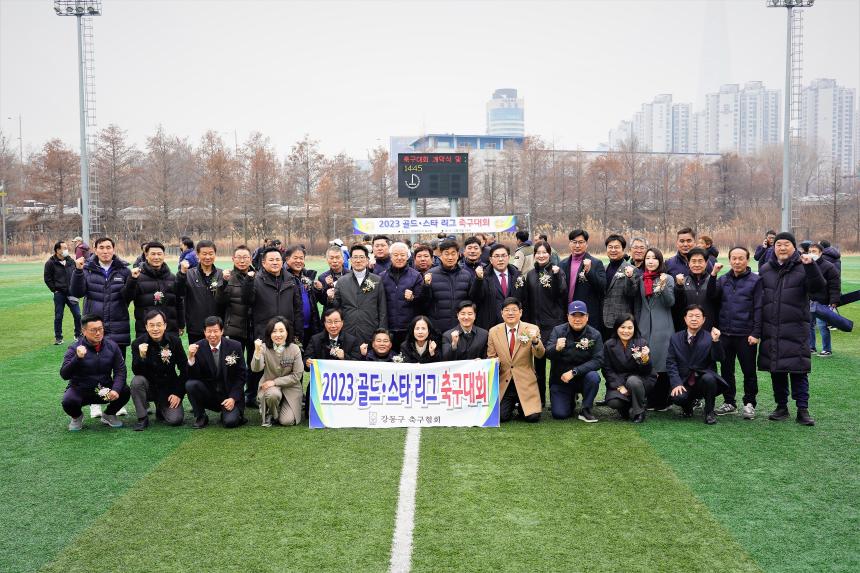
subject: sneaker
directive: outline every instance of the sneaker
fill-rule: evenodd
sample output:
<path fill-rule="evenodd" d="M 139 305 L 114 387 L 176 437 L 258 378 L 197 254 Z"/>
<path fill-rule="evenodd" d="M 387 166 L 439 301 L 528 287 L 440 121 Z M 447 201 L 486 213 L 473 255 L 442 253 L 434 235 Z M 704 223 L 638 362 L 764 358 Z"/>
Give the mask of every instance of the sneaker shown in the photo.
<path fill-rule="evenodd" d="M 596 423 L 598 420 L 591 412 L 590 408 L 583 408 L 578 416 L 578 419 L 584 422 L 589 423 Z"/>
<path fill-rule="evenodd" d="M 817 356 L 823 357 L 827 357 L 832 356 L 832 352 L 827 350 L 823 350 L 817 354 L 819 355 Z"/>
<path fill-rule="evenodd" d="M 756 411 L 754 406 L 750 403 L 744 405 L 742 414 L 742 418 L 746 420 L 751 420 L 755 418 Z"/>
<path fill-rule="evenodd" d="M 69 431 L 81 431 L 82 427 L 84 415 L 82 414 L 76 418 L 70 418 L 70 422 L 68 427 Z"/>
<path fill-rule="evenodd" d="M 91 404 L 90 407 L 90 414 L 91 418 L 95 418 L 103 416 L 102 415 L 102 408 L 100 404 Z"/>
<path fill-rule="evenodd" d="M 828 330 L 833 331 L 839 330 L 836 327 L 832 326 L 828 326 Z"/>
<path fill-rule="evenodd" d="M 61 338 L 55 338 L 54 346 L 55 345 L 62 345 L 64 341 L 63 342 L 63 338 L 59 337 Z"/>
<path fill-rule="evenodd" d="M 204 414 L 203 416 L 197 417 L 192 425 L 192 429 L 200 429 L 204 428 L 209 424 L 209 420 L 208 416 Z"/>
<path fill-rule="evenodd" d="M 120 421 L 116 415 L 111 415 L 104 413 L 101 417 L 101 422 L 106 425 L 110 426 L 112 428 L 119 428 L 123 427 L 123 423 Z"/>
<path fill-rule="evenodd" d="M 125 416 L 129 413 L 124 405 L 117 413 L 118 416 Z"/>
<path fill-rule="evenodd" d="M 809 426 L 815 426 L 815 421 L 810 416 L 807 408 L 798 408 L 796 418 L 796 422 L 802 425 Z"/>
<path fill-rule="evenodd" d="M 723 405 L 715 409 L 713 413 L 719 416 L 736 413 L 738 408 L 734 405 L 729 403 L 724 403 Z"/>
<path fill-rule="evenodd" d="M 786 405 L 778 405 L 776 409 L 768 416 L 769 420 L 774 421 L 786 421 L 789 417 L 789 413 L 788 409 Z"/>
<path fill-rule="evenodd" d="M 262 427 L 271 427 L 273 423 L 273 416 L 269 415 L 266 415 L 262 423 Z"/>
<path fill-rule="evenodd" d="M 713 425 L 717 423 L 717 419 L 716 415 L 714 411 L 712 411 L 707 413 L 704 417 L 704 423 L 708 425 Z"/>
<path fill-rule="evenodd" d="M 682 417 L 685 418 L 691 418 L 693 415 L 693 407 L 691 403 L 690 405 L 682 407 Z"/>
<path fill-rule="evenodd" d="M 133 429 L 135 431 L 143 431 L 149 427 L 149 420 L 147 416 L 143 418 L 139 418 L 137 422 L 134 424 Z"/>

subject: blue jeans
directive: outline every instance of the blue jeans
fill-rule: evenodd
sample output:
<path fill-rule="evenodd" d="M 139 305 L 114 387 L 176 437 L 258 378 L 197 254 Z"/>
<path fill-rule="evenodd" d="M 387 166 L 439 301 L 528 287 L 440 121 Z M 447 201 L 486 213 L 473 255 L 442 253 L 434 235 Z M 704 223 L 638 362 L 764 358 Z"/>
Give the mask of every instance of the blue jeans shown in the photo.
<path fill-rule="evenodd" d="M 568 384 L 560 381 L 555 382 L 550 385 L 551 412 L 554 419 L 568 419 L 574 414 L 577 394 L 583 394 L 582 409 L 591 409 L 595 398 L 599 390 L 600 378 L 597 372 L 593 371 L 574 377 Z"/>
<path fill-rule="evenodd" d="M 810 336 L 810 348 L 814 350 L 816 347 L 816 324 L 821 335 L 822 350 L 830 352 L 832 351 L 831 338 L 831 334 L 826 322 L 819 318 L 813 317 L 811 321 Z"/>
<path fill-rule="evenodd" d="M 68 295 L 58 292 L 54 292 L 53 296 L 54 302 L 54 330 L 56 339 L 63 339 L 62 328 L 65 307 L 68 306 L 71 311 L 73 317 L 75 334 L 76 338 L 81 336 L 81 314 L 78 302 L 69 302 Z"/>

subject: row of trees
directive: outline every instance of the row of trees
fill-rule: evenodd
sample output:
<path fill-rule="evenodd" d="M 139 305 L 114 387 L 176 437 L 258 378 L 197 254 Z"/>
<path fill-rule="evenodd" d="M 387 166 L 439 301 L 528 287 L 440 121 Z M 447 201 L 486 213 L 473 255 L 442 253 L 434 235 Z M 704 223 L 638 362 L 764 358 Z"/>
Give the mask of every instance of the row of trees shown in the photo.
<path fill-rule="evenodd" d="M 402 216 L 409 212 L 406 201 L 396 197 L 396 171 L 384 147 L 371 150 L 366 159 L 358 160 L 342 154 L 327 157 L 309 135 L 294 144 L 286 155 L 280 155 L 266 135 L 254 132 L 244 143 L 229 145 L 217 131 L 207 131 L 196 145 L 159 127 L 141 149 L 129 141 L 125 131 L 113 124 L 99 132 L 93 162 L 98 184 L 98 230 L 133 242 L 157 236 L 169 241 L 181 234 L 222 239 L 228 236 L 253 243 L 268 235 L 320 245 L 328 238 L 351 232 L 350 219 L 357 216 Z M 720 244 L 757 242 L 764 229 L 778 227 L 782 178 L 782 151 L 776 146 L 755 155 L 686 156 L 644 153 L 634 138 L 615 151 L 602 153 L 553 150 L 539 137 L 528 137 L 521 148 L 499 151 L 493 157 L 481 152 L 474 154 L 470 169 L 470 196 L 461 202 L 460 212 L 468 215 L 527 214 L 532 229 L 561 237 L 572 227 L 582 225 L 598 234 L 614 231 L 644 234 L 661 245 L 670 245 L 676 228 L 687 225 L 714 236 Z M 5 182 L 12 214 L 10 232 L 14 242 L 25 243 L 42 232 L 52 237 L 71 235 L 81 224 L 73 208 L 80 194 L 78 155 L 65 143 L 55 138 L 21 162 L 6 136 L 0 131 L 0 176 Z M 828 238 L 848 249 L 860 246 L 860 190 L 855 179 L 844 178 L 808 149 L 801 149 L 796 226 L 801 235 Z M 447 207 L 423 200 L 420 214 L 444 214 Z"/>

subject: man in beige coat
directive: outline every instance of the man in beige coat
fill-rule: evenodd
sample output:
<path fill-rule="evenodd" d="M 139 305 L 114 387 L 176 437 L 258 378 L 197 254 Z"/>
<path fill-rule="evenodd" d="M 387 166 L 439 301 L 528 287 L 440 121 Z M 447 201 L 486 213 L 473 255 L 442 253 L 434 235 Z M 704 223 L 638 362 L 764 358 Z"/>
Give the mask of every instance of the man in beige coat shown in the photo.
<path fill-rule="evenodd" d="M 491 328 L 489 333 L 487 354 L 489 358 L 497 357 L 499 362 L 500 422 L 506 422 L 513 418 L 518 403 L 526 422 L 539 422 L 541 413 L 541 402 L 534 367 L 534 357 L 540 358 L 544 356 L 545 350 L 540 338 L 540 332 L 537 326 L 521 321 L 522 311 L 522 304 L 517 298 L 509 297 L 504 300 L 501 313 L 504 322 Z"/>

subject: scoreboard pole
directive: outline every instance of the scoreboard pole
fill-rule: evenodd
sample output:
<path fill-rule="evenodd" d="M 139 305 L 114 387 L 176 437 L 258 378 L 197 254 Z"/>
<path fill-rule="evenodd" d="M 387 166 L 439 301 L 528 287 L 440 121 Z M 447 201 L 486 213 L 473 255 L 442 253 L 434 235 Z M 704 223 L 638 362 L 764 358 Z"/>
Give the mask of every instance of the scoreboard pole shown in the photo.
<path fill-rule="evenodd" d="M 457 216 L 458 199 L 455 197 L 449 197 L 450 213 L 450 218 L 456 218 Z"/>
<path fill-rule="evenodd" d="M 417 218 L 417 197 L 409 197 L 410 217 L 413 219 Z M 418 241 L 418 234 L 414 233 L 410 235 L 410 239 L 413 245 Z"/>

